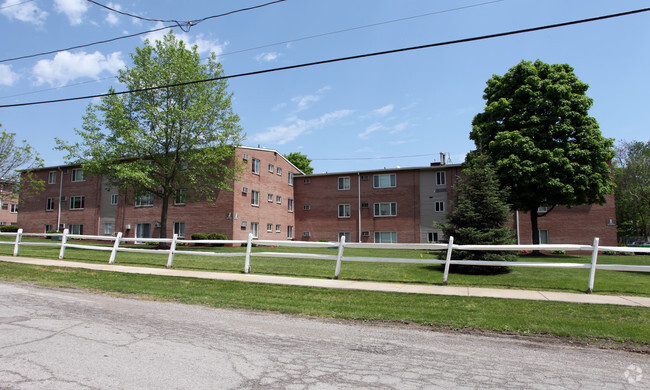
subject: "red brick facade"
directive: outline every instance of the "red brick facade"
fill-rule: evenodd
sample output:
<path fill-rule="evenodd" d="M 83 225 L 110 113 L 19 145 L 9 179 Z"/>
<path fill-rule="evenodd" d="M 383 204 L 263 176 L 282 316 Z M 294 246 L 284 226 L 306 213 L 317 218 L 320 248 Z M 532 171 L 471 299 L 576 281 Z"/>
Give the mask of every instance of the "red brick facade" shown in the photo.
<path fill-rule="evenodd" d="M 5 225 L 15 225 L 18 220 L 18 200 L 16 196 L 14 198 L 13 183 L 4 182 L 0 182 L 0 226 Z"/>
<path fill-rule="evenodd" d="M 237 147 L 237 160 L 245 166 L 240 178 L 232 184 L 233 192 L 221 191 L 215 202 L 199 201 L 177 204 L 170 200 L 167 223 L 167 237 L 171 237 L 176 229 L 188 238 L 194 233 L 221 233 L 232 239 L 244 240 L 253 231 L 259 239 L 279 240 L 290 239 L 311 241 L 322 240 L 334 241 L 344 234 L 349 242 L 428 242 L 442 240 L 442 233 L 436 224 L 445 222 L 446 214 L 452 210 L 453 190 L 461 165 L 433 165 L 429 167 L 404 168 L 298 176 L 301 172 L 276 151 L 266 149 Z M 153 205 L 135 206 L 133 197 L 117 197 L 117 191 L 100 178 L 87 177 L 83 180 L 72 180 L 74 166 L 43 168 L 33 173 L 45 183 L 45 191 L 24 201 L 18 214 L 18 224 L 27 232 L 42 232 L 47 228 L 56 229 L 58 222 L 63 227 L 82 227 L 82 233 L 88 235 L 114 234 L 120 230 L 128 238 L 148 227 L 149 237 L 158 237 L 160 233 L 160 199 L 154 199 Z M 617 245 L 614 196 L 608 196 L 606 205 L 581 206 L 570 209 L 557 207 L 547 216 L 539 219 L 539 227 L 548 243 L 591 244 L 594 237 L 600 237 L 600 245 Z M 513 234 L 517 233 L 521 244 L 531 243 L 530 219 L 527 213 L 519 212 L 513 215 Z M 63 200 L 59 212 L 59 195 Z"/>

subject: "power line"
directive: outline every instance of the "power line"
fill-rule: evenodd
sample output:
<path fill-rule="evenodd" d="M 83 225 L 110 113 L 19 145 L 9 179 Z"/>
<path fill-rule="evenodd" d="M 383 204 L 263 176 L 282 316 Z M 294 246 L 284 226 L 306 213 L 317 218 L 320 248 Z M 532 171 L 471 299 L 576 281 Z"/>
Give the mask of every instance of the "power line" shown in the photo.
<path fill-rule="evenodd" d="M 35 0 L 27 0 L 25 1 L 13 4 L 8 5 L 6 6 L 0 7 L 0 10 L 12 7 L 17 6 L 28 3 L 33 1 Z"/>
<path fill-rule="evenodd" d="M 25 59 L 57 53 L 61 51 L 66 51 L 83 48 L 91 46 L 113 42 L 119 40 L 130 38 L 175 27 L 174 25 L 168 25 L 162 27 L 137 33 L 122 36 L 108 39 L 85 44 L 78 45 L 66 48 L 53 50 L 45 52 L 5 59 L 0 60 L 1 63 Z M 218 18 L 241 12 L 247 11 L 267 6 L 286 1 L 288 0 L 277 0 L 263 4 L 239 9 L 216 15 L 214 15 L 190 21 L 184 22 L 189 24 L 186 26 L 194 26 L 204 21 L 211 19 Z M 182 30 L 183 28 L 180 23 L 175 21 Z"/>
<path fill-rule="evenodd" d="M 338 58 L 274 68 L 243 73 L 200 80 L 195 80 L 181 83 L 117 92 L 51 100 L 5 105 L 0 105 L 0 108 L 6 108 L 45 104 L 98 98 L 115 95 L 122 95 L 196 84 L 201 83 L 237 78 L 313 66 L 360 59 L 436 47 L 477 41 L 544 30 L 580 24 L 636 14 L 650 11 L 650 7 L 631 11 L 560 23 L 486 35 L 416 46 L 402 48 Z"/>

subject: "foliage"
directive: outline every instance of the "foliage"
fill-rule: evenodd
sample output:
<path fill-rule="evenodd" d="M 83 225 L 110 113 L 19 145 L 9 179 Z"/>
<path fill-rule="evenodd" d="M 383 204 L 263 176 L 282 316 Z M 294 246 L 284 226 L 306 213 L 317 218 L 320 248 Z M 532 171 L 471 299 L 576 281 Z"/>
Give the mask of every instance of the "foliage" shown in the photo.
<path fill-rule="evenodd" d="M 226 235 L 219 233 L 211 233 L 207 236 L 209 240 L 226 240 L 228 239 Z M 224 244 L 211 244 L 214 246 L 220 247 L 224 246 Z"/>
<path fill-rule="evenodd" d="M 17 169 L 29 170 L 43 166 L 43 162 L 38 153 L 24 139 L 19 143 L 16 142 L 16 134 L 7 132 L 3 130 L 0 133 L 0 179 L 2 179 L 2 184 L 8 184 L 12 186 L 12 195 L 15 196 L 20 192 L 25 197 L 41 192 L 44 187 L 44 181 L 35 179 L 31 172 L 26 172 L 21 175 Z M 2 125 L 0 123 L 0 130 Z"/>
<path fill-rule="evenodd" d="M 19 227 L 15 225 L 3 225 L 5 226 L 0 226 L 0 232 L 17 232 L 19 229 Z"/>
<path fill-rule="evenodd" d="M 447 241 L 453 235 L 455 243 L 463 245 L 510 245 L 514 244 L 513 232 L 507 226 L 510 215 L 509 208 L 504 201 L 506 190 L 500 188 L 493 168 L 485 156 L 479 156 L 463 170 L 464 177 L 459 178 L 455 191 L 454 209 L 447 217 L 448 222 L 440 226 Z M 516 255 L 511 252 L 454 251 L 453 259 L 466 260 L 511 261 L 516 260 Z M 508 272 L 508 267 L 458 266 L 452 269 L 457 272 L 495 274 Z"/>
<path fill-rule="evenodd" d="M 616 150 L 616 156 L 614 160 L 616 189 L 615 193 L 616 201 L 616 211 L 618 224 L 619 236 L 635 237 L 646 237 L 650 235 L 650 142 L 632 141 L 634 142 L 620 142 Z"/>
<path fill-rule="evenodd" d="M 206 240 L 208 239 L 208 235 L 205 233 L 192 233 L 191 235 L 191 239 L 194 240 Z"/>
<path fill-rule="evenodd" d="M 546 206 L 550 212 L 557 205 L 571 206 L 605 202 L 605 195 L 613 191 L 609 162 L 613 157 L 613 140 L 602 137 L 597 121 L 587 113 L 593 103 L 592 99 L 586 96 L 588 85 L 579 80 L 568 64 L 547 64 L 538 60 L 534 62 L 522 61 L 502 76 L 496 75 L 489 79 L 483 97 L 486 101 L 485 110 L 474 117 L 470 136 L 478 150 L 470 153 L 469 159 L 478 154 L 485 154 L 494 165 L 501 185 L 510 188 L 507 199 L 512 208 L 530 213 L 533 230 L 533 243 L 539 243 L 537 218 L 546 214 L 537 215 L 539 207 Z"/>
<path fill-rule="evenodd" d="M 309 175 L 313 173 L 313 169 L 310 165 L 312 160 L 307 157 L 308 156 L 299 152 L 293 152 L 284 156 L 294 165 L 304 173 Z"/>
<path fill-rule="evenodd" d="M 223 71 L 213 52 L 206 63 L 202 63 L 196 46 L 189 49 L 171 32 L 152 45 L 148 40 L 131 55 L 133 66 L 120 71 L 118 78 L 132 93 L 120 95 L 115 94 L 104 97 L 99 104 L 90 104 L 85 115 L 82 130 L 76 130 L 82 140 L 80 144 L 70 144 L 58 139 L 58 148 L 68 152 L 67 160 L 82 164 L 85 171 L 91 174 L 104 175 L 118 183 L 122 192 L 131 191 L 136 195 L 152 194 L 161 200 L 161 238 L 166 237 L 167 213 L 170 200 L 182 192 L 184 196 L 210 200 L 216 199 L 220 190 L 231 190 L 232 181 L 237 177 L 238 168 L 234 162 L 235 147 L 241 142 L 242 136 L 238 116 L 232 112 L 231 101 L 232 95 L 226 91 L 227 83 L 222 79 Z M 210 82 L 191 83 L 194 80 L 215 79 Z M 158 88 L 158 86 L 177 85 L 173 87 Z"/>

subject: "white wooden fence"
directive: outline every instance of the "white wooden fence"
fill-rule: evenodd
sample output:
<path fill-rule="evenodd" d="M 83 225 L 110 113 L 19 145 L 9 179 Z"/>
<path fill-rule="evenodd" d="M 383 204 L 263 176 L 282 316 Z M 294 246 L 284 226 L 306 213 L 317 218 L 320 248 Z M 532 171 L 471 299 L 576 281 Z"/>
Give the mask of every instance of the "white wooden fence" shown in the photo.
<path fill-rule="evenodd" d="M 650 272 L 650 266 L 613 264 L 597 264 L 598 253 L 604 251 L 646 253 L 650 255 L 650 248 L 607 246 L 599 246 L 599 239 L 595 238 L 592 245 L 556 244 L 524 245 L 454 245 L 454 238 L 450 237 L 449 243 L 418 243 L 408 244 L 346 243 L 343 236 L 339 242 L 316 242 L 296 241 L 254 240 L 250 233 L 247 240 L 184 240 L 175 235 L 171 239 L 149 238 L 123 238 L 121 232 L 114 236 L 97 236 L 69 234 L 67 229 L 62 233 L 48 233 L 44 236 L 60 238 L 61 242 L 44 242 L 22 241 L 22 237 L 44 237 L 43 233 L 24 233 L 20 228 L 17 233 L 0 233 L 0 236 L 15 236 L 15 242 L 0 240 L 0 244 L 14 245 L 13 256 L 18 256 L 20 246 L 53 246 L 60 247 L 59 260 L 64 258 L 66 248 L 106 251 L 110 252 L 109 264 L 114 264 L 117 252 L 168 254 L 167 268 L 171 268 L 176 254 L 219 257 L 244 257 L 244 273 L 251 272 L 251 257 L 282 258 L 320 259 L 336 261 L 334 277 L 338 279 L 343 262 L 377 262 L 435 264 L 444 264 L 443 285 L 447 284 L 450 265 L 455 264 L 478 266 L 534 267 L 545 268 L 590 269 L 587 293 L 593 293 L 596 269 L 616 271 L 641 272 Z M 452 260 L 453 250 L 474 251 L 582 251 L 591 253 L 591 263 L 517 262 L 471 260 Z M 345 248 L 430 250 L 446 251 L 446 260 L 427 259 L 366 257 L 356 257 L 344 256 Z M 253 245 L 271 247 L 328 248 L 338 249 L 337 255 L 281 252 L 252 252 Z M 225 252 L 191 251 L 178 249 L 178 244 L 225 244 L 246 245 L 244 252 Z M 120 244 L 135 243 L 169 243 L 169 249 L 152 249 L 128 248 Z M 112 246 L 82 245 L 68 242 L 69 239 L 78 239 L 114 242 Z"/>

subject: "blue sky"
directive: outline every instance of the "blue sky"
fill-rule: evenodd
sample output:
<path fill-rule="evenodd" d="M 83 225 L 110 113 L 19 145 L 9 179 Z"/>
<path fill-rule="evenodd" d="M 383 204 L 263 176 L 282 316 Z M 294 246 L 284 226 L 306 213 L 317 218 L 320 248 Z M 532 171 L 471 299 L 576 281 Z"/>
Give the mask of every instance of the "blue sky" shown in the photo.
<path fill-rule="evenodd" d="M 445 152 L 453 163 L 461 163 L 465 154 L 475 147 L 468 137 L 473 116 L 483 109 L 485 82 L 494 74 L 503 74 L 522 59 L 571 64 L 579 78 L 590 85 L 587 94 L 595 100 L 590 112 L 599 122 L 603 135 L 618 140 L 649 140 L 647 117 L 650 100 L 650 12 L 613 19 L 532 33 L 259 75 L 229 80 L 229 89 L 234 95 L 233 106 L 246 133 L 245 145 L 267 147 L 286 153 L 298 151 L 309 156 L 316 173 L 379 168 L 421 166 L 439 160 L 439 152 Z M 217 53 L 227 75 L 386 50 L 453 40 L 569 21 L 648 7 L 648 1 L 550 0 L 457 1 L 361 0 L 288 0 L 277 4 L 202 22 L 185 34 L 177 27 L 173 31 L 189 44 L 198 44 L 203 57 L 210 51 Z M 167 26 L 115 14 L 84 0 L 0 0 L 1 60 L 79 45 Z M 118 69 L 130 64 L 130 53 L 143 44 L 144 36 L 22 60 L 0 62 L 0 105 L 106 93 L 110 86 L 123 90 L 114 77 Z M 53 149 L 55 137 L 76 141 L 75 128 L 80 128 L 89 100 L 0 109 L 0 122 L 5 130 L 13 132 L 36 148 L 49 166 L 65 163 L 63 153 Z M 106 1 L 98 2 L 132 14 L 155 19 L 190 20 L 262 4 L 267 0 L 249 1 Z M 148 36 L 153 40 L 165 31 Z"/>

